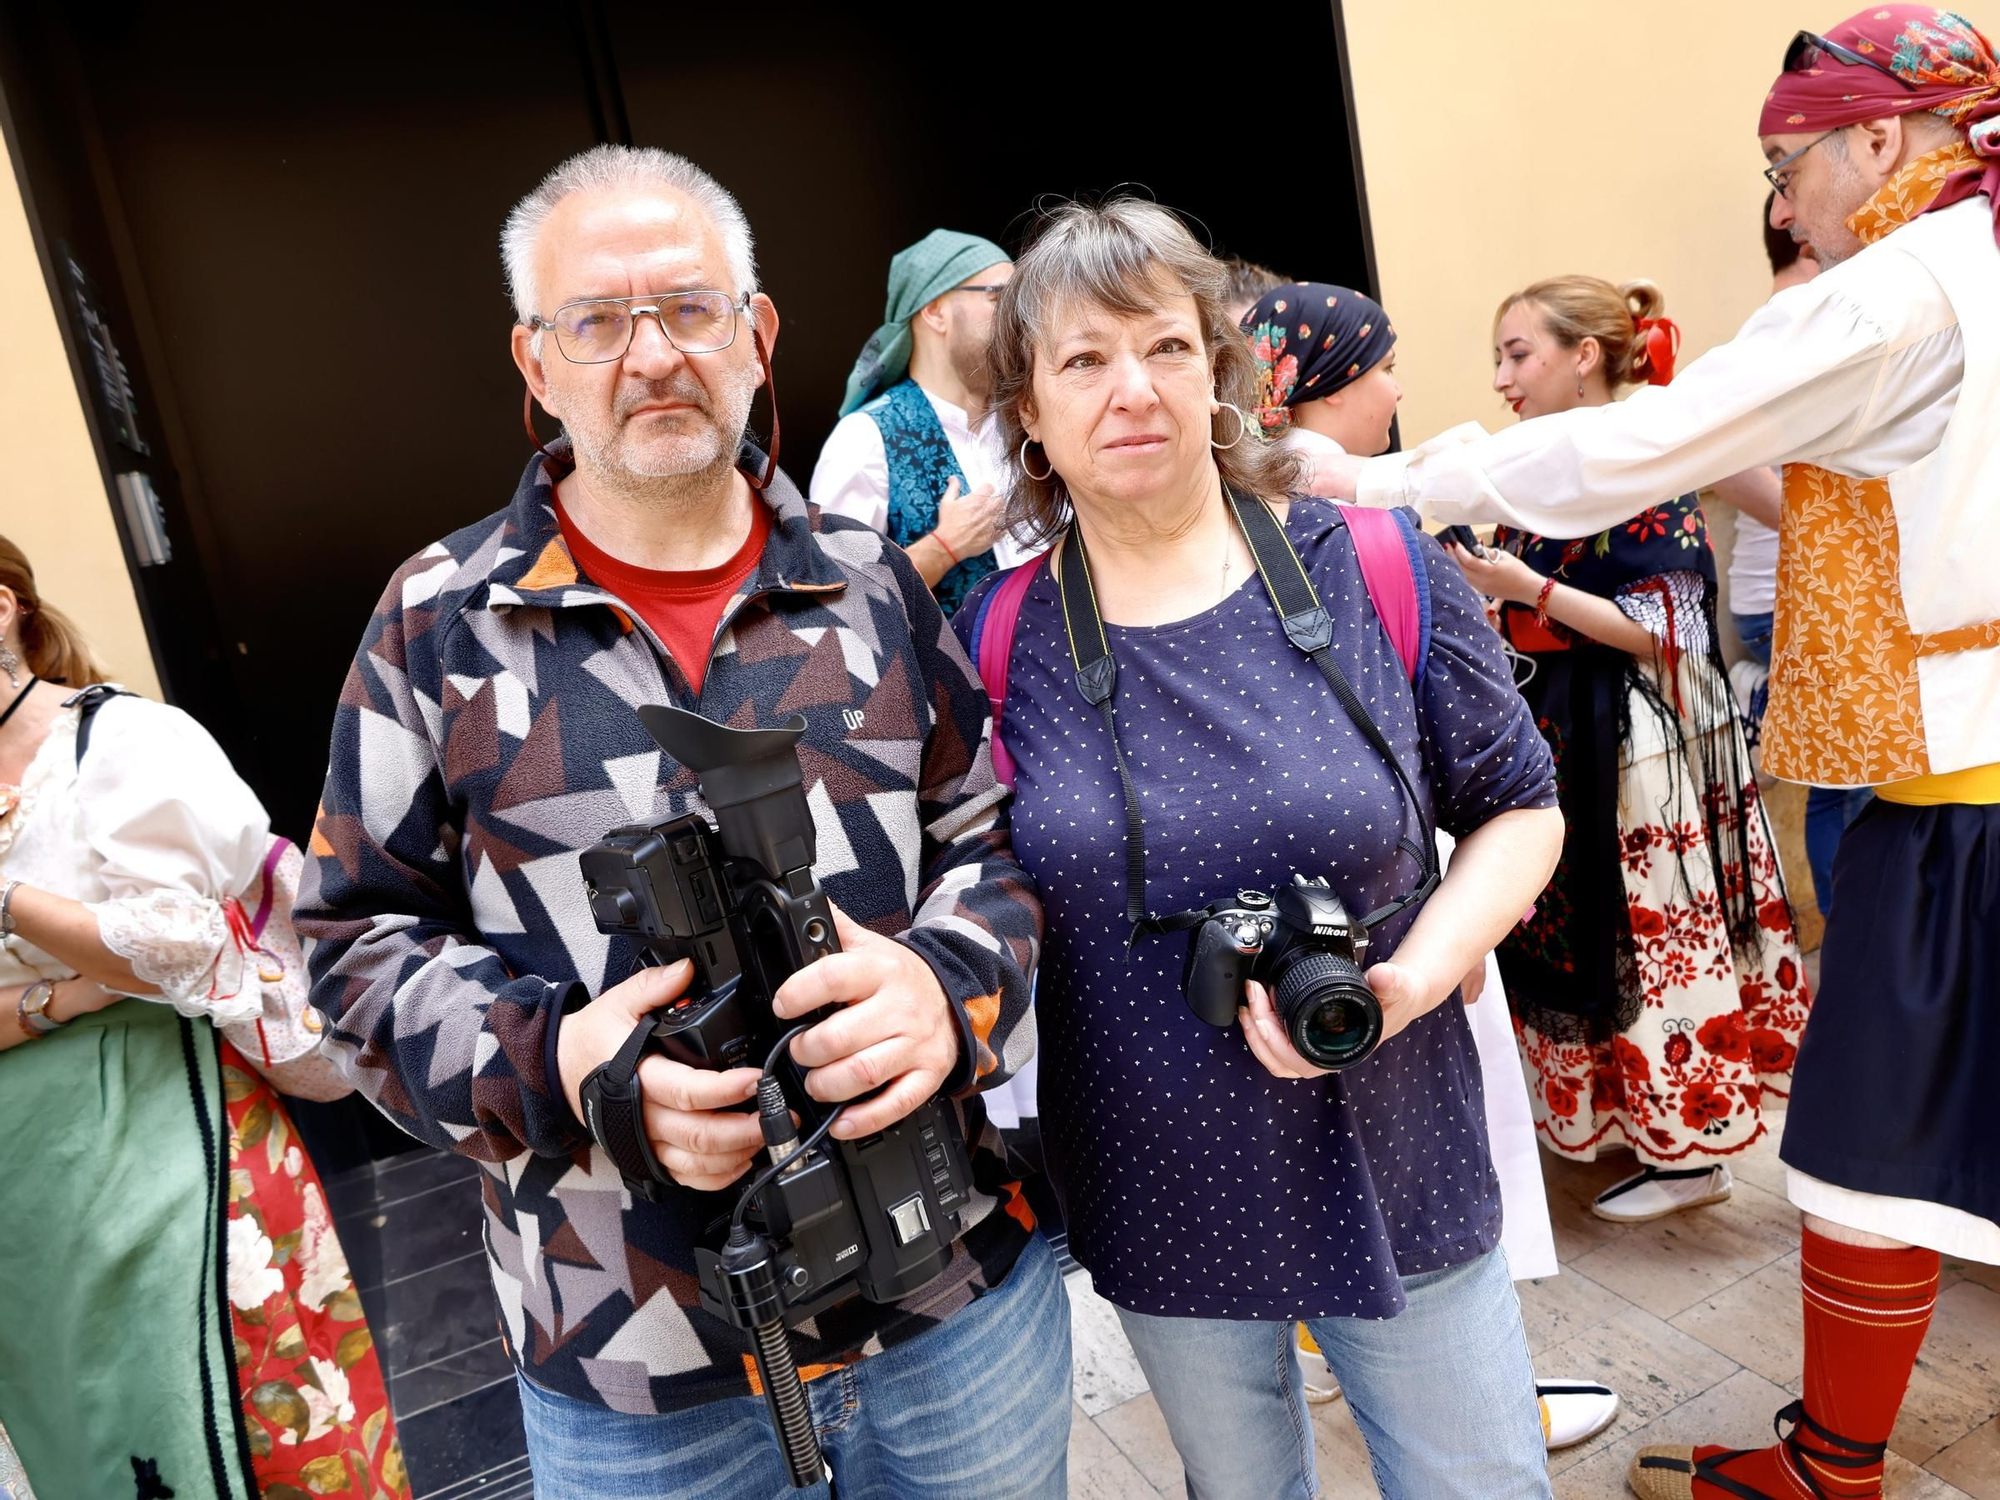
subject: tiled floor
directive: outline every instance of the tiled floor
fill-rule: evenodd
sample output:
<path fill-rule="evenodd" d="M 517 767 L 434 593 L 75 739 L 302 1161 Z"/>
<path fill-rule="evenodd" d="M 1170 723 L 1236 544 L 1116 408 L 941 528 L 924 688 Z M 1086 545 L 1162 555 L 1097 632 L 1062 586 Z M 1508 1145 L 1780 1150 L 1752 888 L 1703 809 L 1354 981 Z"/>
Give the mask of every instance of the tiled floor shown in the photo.
<path fill-rule="evenodd" d="M 1590 1166 L 1544 1159 L 1563 1274 L 1520 1286 L 1525 1323 L 1539 1373 L 1599 1379 L 1622 1393 L 1625 1409 L 1615 1426 L 1591 1442 L 1550 1458 L 1557 1500 L 1606 1500 L 1626 1494 L 1623 1479 L 1631 1453 L 1646 1444 L 1709 1441 L 1751 1448 L 1770 1441 L 1770 1416 L 1798 1394 L 1801 1352 L 1796 1215 L 1785 1202 L 1775 1140 L 1766 1140 L 1740 1160 L 1734 1197 L 1724 1204 L 1640 1226 L 1615 1226 L 1591 1217 L 1587 1205 L 1598 1190 L 1631 1171 L 1629 1155 L 1615 1154 Z M 1894 1435 L 1887 1495 L 1908 1500 L 2000 1500 L 2000 1269 L 1947 1262 L 1936 1315 Z M 1076 1367 L 1070 1470 L 1072 1496 L 1100 1500 L 1142 1500 L 1185 1493 L 1165 1425 L 1109 1309 L 1078 1273 L 1071 1278 Z M 1314 1410 L 1320 1477 L 1328 1500 L 1377 1496 L 1360 1436 L 1343 1402 Z"/>
<path fill-rule="evenodd" d="M 1631 1167 L 1622 1153 L 1590 1166 L 1544 1159 L 1562 1275 L 1519 1288 L 1529 1340 L 1539 1372 L 1603 1380 L 1624 1396 L 1622 1418 L 1598 1440 L 1552 1457 L 1557 1500 L 1620 1497 L 1629 1454 L 1646 1443 L 1712 1441 L 1752 1447 L 1768 1441 L 1770 1415 L 1798 1392 L 1800 1355 L 1796 1217 L 1785 1201 L 1774 1139 L 1738 1159 L 1736 1192 L 1729 1203 L 1641 1226 L 1612 1226 L 1589 1215 L 1589 1199 Z M 419 1500 L 524 1500 L 530 1491 L 519 1412 L 480 1249 L 478 1191 L 470 1163 L 424 1150 L 331 1178 L 327 1187 L 376 1337 Z M 1893 1438 L 1889 1495 L 1914 1500 L 2000 1500 L 2000 1269 L 1947 1263 L 1938 1309 Z M 1070 1493 L 1081 1500 L 1140 1500 L 1183 1494 L 1180 1467 L 1158 1410 L 1112 1313 L 1080 1271 L 1071 1273 L 1075 1364 Z M 1330 1500 L 1376 1496 L 1362 1442 L 1344 1403 L 1314 1409 L 1321 1482 Z"/>

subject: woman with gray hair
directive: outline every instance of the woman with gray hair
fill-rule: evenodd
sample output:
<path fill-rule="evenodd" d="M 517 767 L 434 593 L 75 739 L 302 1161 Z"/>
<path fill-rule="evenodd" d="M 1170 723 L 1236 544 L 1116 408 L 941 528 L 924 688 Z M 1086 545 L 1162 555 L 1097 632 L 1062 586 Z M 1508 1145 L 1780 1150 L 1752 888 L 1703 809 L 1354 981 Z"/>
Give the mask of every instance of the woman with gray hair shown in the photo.
<path fill-rule="evenodd" d="M 1009 520 L 1056 544 L 1003 598 L 1016 605 L 999 728 L 1015 773 L 1014 848 L 1042 891 L 1049 926 L 1038 995 L 1045 1141 L 1075 1255 L 1120 1314 L 1201 1500 L 1315 1494 L 1313 1450 L 1291 1325 L 1306 1321 L 1350 1399 L 1385 1497 L 1548 1495 L 1527 1345 L 1499 1240 L 1500 1202 L 1485 1135 L 1478 1061 L 1457 986 L 1536 898 L 1562 841 L 1550 762 L 1473 593 L 1435 545 L 1398 519 L 1389 533 L 1410 605 L 1385 632 L 1348 518 L 1329 502 L 1292 497 L 1296 462 L 1242 421 L 1255 387 L 1252 355 L 1222 305 L 1227 273 L 1167 210 L 1139 200 L 1053 212 L 999 300 L 991 351 L 996 411 L 1019 464 Z M 981 583 L 954 624 L 974 641 L 1007 573 Z M 1460 840 L 1449 876 L 1434 887 L 1433 819 Z"/>

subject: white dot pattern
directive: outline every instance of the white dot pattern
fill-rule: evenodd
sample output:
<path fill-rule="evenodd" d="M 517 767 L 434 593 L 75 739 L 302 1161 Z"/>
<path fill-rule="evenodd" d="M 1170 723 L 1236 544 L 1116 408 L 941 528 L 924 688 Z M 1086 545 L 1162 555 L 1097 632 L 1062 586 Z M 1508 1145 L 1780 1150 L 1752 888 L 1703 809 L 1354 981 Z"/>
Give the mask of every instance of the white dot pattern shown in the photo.
<path fill-rule="evenodd" d="M 1143 940 L 1126 962 L 1124 818 L 1117 775 L 1101 716 L 1077 693 L 1055 583 L 1045 572 L 1022 602 L 1010 672 L 1005 735 L 1018 766 L 1013 847 L 1040 886 L 1050 929 L 1038 981 L 1042 1126 L 1074 1253 L 1113 1302 L 1144 1314 L 1242 1319 L 1393 1315 L 1404 1305 L 1398 1278 L 1463 1263 L 1498 1243 L 1501 1205 L 1486 1142 L 1478 1062 L 1462 1005 L 1441 1005 L 1358 1068 L 1321 1080 L 1273 1079 L 1235 1028 L 1214 1030 L 1191 1015 L 1182 997 L 1183 936 Z M 1164 627 L 1107 628 L 1118 667 L 1119 734 L 1145 813 L 1148 909 L 1167 914 L 1304 875 L 1326 874 L 1355 916 L 1404 893 L 1416 880 L 1415 864 L 1394 845 L 1411 818 L 1394 777 L 1347 717 L 1311 660 L 1288 643 L 1260 578 L 1253 577 L 1213 609 Z M 1335 656 L 1445 827 L 1461 835 L 1511 807 L 1554 805 L 1554 780 L 1545 744 L 1510 679 L 1495 637 L 1458 569 L 1426 540 L 1434 628 L 1422 684 L 1415 695 L 1367 597 L 1347 534 L 1324 502 L 1294 502 L 1286 525 L 1335 623 Z M 1414 913 L 1379 928 L 1370 960 L 1389 957 Z"/>

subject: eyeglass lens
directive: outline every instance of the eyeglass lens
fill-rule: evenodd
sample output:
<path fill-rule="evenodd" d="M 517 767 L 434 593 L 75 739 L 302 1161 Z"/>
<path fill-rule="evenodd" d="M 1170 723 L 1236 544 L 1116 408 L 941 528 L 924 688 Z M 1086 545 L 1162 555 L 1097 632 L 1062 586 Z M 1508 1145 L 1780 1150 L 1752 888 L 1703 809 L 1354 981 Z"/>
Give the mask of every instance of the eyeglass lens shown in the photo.
<path fill-rule="evenodd" d="M 654 309 L 669 341 L 683 353 L 713 352 L 730 346 L 735 330 L 735 304 L 721 292 L 694 292 L 652 299 L 581 301 L 560 307 L 551 320 L 561 354 L 575 363 L 605 363 L 622 357 L 631 344 L 636 318 Z"/>

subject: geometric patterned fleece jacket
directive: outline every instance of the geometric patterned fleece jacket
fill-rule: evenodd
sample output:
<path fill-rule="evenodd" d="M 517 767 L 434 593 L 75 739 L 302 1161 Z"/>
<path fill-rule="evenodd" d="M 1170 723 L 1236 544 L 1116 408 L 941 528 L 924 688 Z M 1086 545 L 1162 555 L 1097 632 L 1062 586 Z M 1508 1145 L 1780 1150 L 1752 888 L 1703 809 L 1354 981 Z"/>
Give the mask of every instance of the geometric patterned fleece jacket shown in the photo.
<path fill-rule="evenodd" d="M 537 455 L 507 508 L 427 548 L 397 570 L 372 618 L 338 702 L 327 781 L 294 921 L 309 943 L 314 1003 L 328 1018 L 327 1047 L 359 1089 L 407 1133 L 481 1163 L 489 1264 L 510 1357 L 539 1386 L 628 1413 L 666 1412 L 754 1390 L 746 1337 L 699 1308 L 692 1247 L 736 1195 L 683 1190 L 659 1205 L 632 1198 L 554 1084 L 556 1017 L 576 986 L 594 995 L 632 972 L 633 949 L 594 928 L 576 857 L 614 825 L 704 811 L 693 774 L 657 749 L 633 709 L 673 702 L 735 727 L 771 727 L 801 712 L 809 724 L 799 749 L 817 835 L 817 872 L 831 899 L 865 927 L 908 943 L 936 972 L 961 1026 L 961 1064 L 945 1086 L 964 1120 L 976 1187 L 946 1273 L 895 1307 L 850 1298 L 794 1335 L 801 1366 L 822 1375 L 931 1327 L 1004 1278 L 1034 1225 L 976 1093 L 1009 1077 L 1033 1050 L 1029 987 L 1041 936 L 1041 906 L 1010 848 L 1005 792 L 990 768 L 988 697 L 928 589 L 902 552 L 868 526 L 819 513 L 781 473 L 763 496 L 774 518 L 763 559 L 724 613 L 699 698 L 637 614 L 579 573 L 555 522 L 548 465 Z M 759 473 L 764 456 L 745 448 L 744 467 Z"/>

